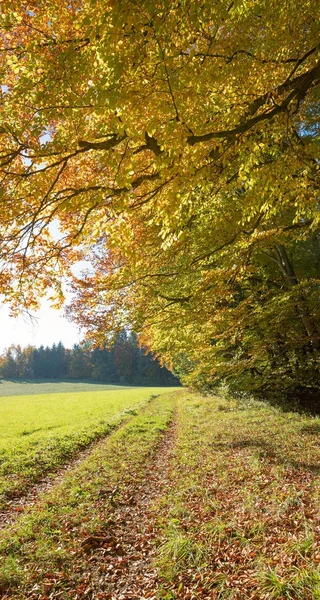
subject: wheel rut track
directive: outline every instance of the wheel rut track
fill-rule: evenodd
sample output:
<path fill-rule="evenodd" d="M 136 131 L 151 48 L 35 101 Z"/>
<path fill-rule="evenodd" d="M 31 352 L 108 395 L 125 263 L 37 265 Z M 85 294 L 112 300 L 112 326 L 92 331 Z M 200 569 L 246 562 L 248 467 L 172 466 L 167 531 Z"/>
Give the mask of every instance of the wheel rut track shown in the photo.
<path fill-rule="evenodd" d="M 104 443 L 106 439 L 128 422 L 128 420 L 122 420 L 109 428 L 106 432 L 83 449 L 78 450 L 66 463 L 57 467 L 56 469 L 52 468 L 49 473 L 45 473 L 43 478 L 35 483 L 30 482 L 20 493 L 14 493 L 8 497 L 7 503 L 5 507 L 0 509 L 0 531 L 14 524 L 19 518 L 28 508 L 32 508 L 37 502 L 41 495 L 50 491 L 54 486 L 58 485 L 63 481 L 67 474 L 79 465 L 97 448 Z"/>
<path fill-rule="evenodd" d="M 132 486 L 121 493 L 121 501 L 117 502 L 117 494 L 114 495 L 114 511 L 106 534 L 101 536 L 92 536 L 83 541 L 83 551 L 87 554 L 88 568 L 91 572 L 90 583 L 83 592 L 75 593 L 74 598 L 78 600 L 86 599 L 95 600 L 99 598 L 107 600 L 133 600 L 156 599 L 159 585 L 157 571 L 153 564 L 157 552 L 156 539 L 159 535 L 159 527 L 156 521 L 152 507 L 155 501 L 166 493 L 170 485 L 169 477 L 171 465 L 171 458 L 175 443 L 176 435 L 176 412 L 174 417 L 161 437 L 147 464 L 145 479 L 137 485 L 133 482 Z"/>

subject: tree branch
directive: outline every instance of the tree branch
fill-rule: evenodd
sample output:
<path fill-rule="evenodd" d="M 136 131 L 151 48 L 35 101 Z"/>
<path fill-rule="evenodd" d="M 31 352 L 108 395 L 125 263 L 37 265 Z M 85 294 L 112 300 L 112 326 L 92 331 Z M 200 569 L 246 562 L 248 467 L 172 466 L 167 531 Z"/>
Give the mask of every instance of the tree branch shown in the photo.
<path fill-rule="evenodd" d="M 121 135 L 120 137 L 118 133 L 114 133 L 109 135 L 107 140 L 99 142 L 90 142 L 83 140 L 79 140 L 78 144 L 82 149 L 87 150 L 109 150 L 118 145 L 127 138 L 127 134 Z"/>
<path fill-rule="evenodd" d="M 273 92 L 268 92 L 255 100 L 249 107 L 245 115 L 243 116 L 239 125 L 232 129 L 212 132 L 201 135 L 191 135 L 187 137 L 187 141 L 188 145 L 192 146 L 198 143 L 206 142 L 215 139 L 223 138 L 226 139 L 235 139 L 237 135 L 245 133 L 260 121 L 271 120 L 278 114 L 286 110 L 294 98 L 300 102 L 305 96 L 310 88 L 319 84 L 320 72 L 320 61 L 314 68 L 290 81 L 286 81 L 278 86 Z M 285 98 L 281 104 L 277 105 L 272 110 L 267 110 L 261 114 L 245 120 L 250 115 L 254 115 L 270 98 L 281 95 L 290 91 L 289 95 Z"/>
<path fill-rule="evenodd" d="M 133 154 L 137 154 L 144 150 L 148 150 L 152 151 L 156 156 L 162 155 L 163 151 L 157 141 L 154 137 L 149 135 L 148 132 L 145 132 L 145 137 L 146 143 L 134 151 Z"/>

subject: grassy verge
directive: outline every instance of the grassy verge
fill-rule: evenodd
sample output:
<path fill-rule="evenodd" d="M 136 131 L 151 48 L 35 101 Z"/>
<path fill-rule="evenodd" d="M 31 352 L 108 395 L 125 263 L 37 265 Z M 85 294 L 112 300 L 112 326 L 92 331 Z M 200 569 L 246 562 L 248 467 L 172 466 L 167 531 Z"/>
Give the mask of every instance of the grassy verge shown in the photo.
<path fill-rule="evenodd" d="M 162 498 L 154 509 L 162 529 L 162 543 L 158 552 L 158 567 L 163 581 L 158 597 L 165 599 L 268 600 L 315 600 L 320 597 L 320 444 L 320 419 L 309 418 L 292 413 L 282 413 L 261 403 L 238 403 L 217 398 L 203 398 L 185 393 L 181 396 L 178 417 L 178 440 L 172 467 L 170 492 Z"/>
<path fill-rule="evenodd" d="M 166 393 L 151 401 L 140 414 L 134 417 L 99 445 L 81 465 L 68 475 L 62 484 L 56 486 L 13 526 L 4 532 L 0 547 L 1 566 L 0 577 L 0 589 L 4 598 L 47 600 L 49 598 L 69 599 L 86 598 L 107 598 L 108 570 L 120 568 L 123 557 L 116 540 L 109 539 L 108 532 L 115 505 L 128 495 L 133 482 L 141 481 L 145 475 L 149 458 L 172 416 L 175 403 L 175 394 Z M 92 544 L 98 548 L 93 555 L 87 553 Z M 100 545 L 104 548 L 103 555 L 99 554 Z"/>
<path fill-rule="evenodd" d="M 94 441 L 104 436 L 147 403 L 151 396 L 164 392 L 164 388 L 142 388 L 136 389 L 59 394 L 11 397 L 2 398 L 0 402 L 0 509 L 5 506 L 8 498 L 24 493 L 25 488 L 36 482 L 50 471 L 55 471 L 69 460 L 80 450 L 88 446 Z"/>

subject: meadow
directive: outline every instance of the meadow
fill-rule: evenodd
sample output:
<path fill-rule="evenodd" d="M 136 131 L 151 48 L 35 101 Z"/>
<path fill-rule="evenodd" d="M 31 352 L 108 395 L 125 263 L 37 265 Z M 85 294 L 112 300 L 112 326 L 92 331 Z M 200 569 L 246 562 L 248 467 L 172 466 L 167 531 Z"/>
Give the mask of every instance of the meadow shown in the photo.
<path fill-rule="evenodd" d="M 78 384 L 80 390 L 76 392 L 77 384 L 71 383 L 69 392 L 65 391 L 65 384 L 56 383 L 32 384 L 8 384 L 7 389 L 19 389 L 22 395 L 3 396 L 0 400 L 0 507 L 4 505 L 7 499 L 18 495 L 24 491 L 26 487 L 42 478 L 44 474 L 54 471 L 79 451 L 109 432 L 121 422 L 143 407 L 152 396 L 163 392 L 163 388 L 122 388 L 115 386 L 92 386 L 89 391 L 81 391 L 91 384 Z M 39 392 L 50 387 L 51 393 L 35 393 L 31 391 L 37 388 Z M 29 395 L 23 395 L 24 390 Z"/>
<path fill-rule="evenodd" d="M 87 392 L 107 390 L 107 391 L 128 389 L 132 386 L 126 386 L 112 385 L 98 382 L 98 383 L 86 381 L 71 381 L 43 380 L 42 379 L 25 381 L 21 380 L 0 380 L 0 397 L 5 396 L 18 396 L 33 395 L 70 392 Z"/>
<path fill-rule="evenodd" d="M 91 447 L 91 451 L 19 514 L 14 522 L 3 528 L 0 545 L 0 597 L 4 599 L 29 600 L 99 600 L 147 598 L 169 600 L 320 600 L 320 418 L 293 412 L 284 412 L 263 402 L 231 399 L 223 396 L 203 396 L 181 389 L 124 390 L 120 393 L 124 422 Z M 82 422 L 71 394 L 64 402 L 69 415 Z M 115 390 L 109 394 L 113 398 L 119 393 Z"/>

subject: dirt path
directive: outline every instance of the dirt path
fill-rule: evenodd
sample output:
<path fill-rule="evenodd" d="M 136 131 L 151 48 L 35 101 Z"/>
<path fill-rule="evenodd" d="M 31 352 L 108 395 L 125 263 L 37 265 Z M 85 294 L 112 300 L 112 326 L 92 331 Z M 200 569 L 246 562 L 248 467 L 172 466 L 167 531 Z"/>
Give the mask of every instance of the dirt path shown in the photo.
<path fill-rule="evenodd" d="M 121 503 L 117 504 L 117 498 L 115 494 L 115 505 L 111 523 L 108 529 L 108 536 L 105 540 L 93 537 L 86 540 L 85 545 L 91 572 L 90 583 L 82 596 L 81 592 L 76 598 L 83 598 L 113 600 L 133 600 L 156 599 L 158 586 L 157 572 L 152 563 L 156 555 L 155 540 L 158 534 L 157 528 L 151 508 L 156 499 L 165 494 L 168 486 L 172 452 L 174 447 L 176 427 L 175 417 L 163 436 L 154 452 L 147 468 L 147 475 L 142 484 L 136 485 L 134 481 L 131 486 L 121 498 Z"/>
<path fill-rule="evenodd" d="M 22 491 L 14 494 L 7 500 L 7 504 L 5 508 L 0 509 L 0 531 L 14 523 L 26 509 L 35 505 L 42 493 L 47 493 L 56 485 L 63 481 L 67 473 L 74 469 L 83 461 L 97 448 L 104 443 L 106 439 L 115 431 L 127 422 L 123 421 L 113 427 L 104 435 L 98 439 L 93 441 L 84 449 L 76 452 L 74 456 L 66 463 L 62 466 L 57 467 L 57 469 L 52 468 L 51 473 L 45 474 L 43 478 L 36 483 L 27 485 Z"/>

